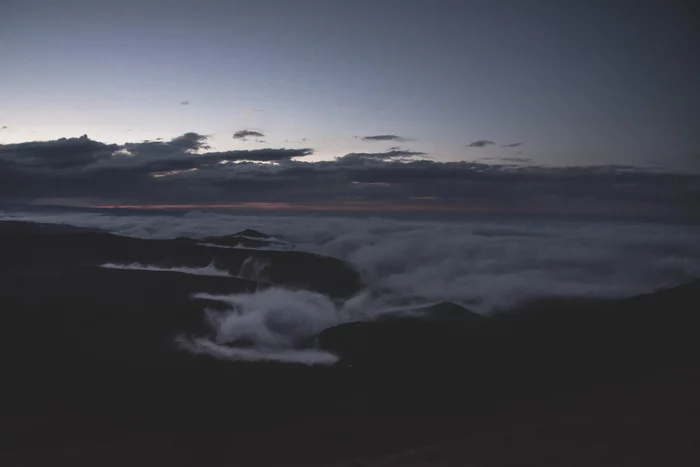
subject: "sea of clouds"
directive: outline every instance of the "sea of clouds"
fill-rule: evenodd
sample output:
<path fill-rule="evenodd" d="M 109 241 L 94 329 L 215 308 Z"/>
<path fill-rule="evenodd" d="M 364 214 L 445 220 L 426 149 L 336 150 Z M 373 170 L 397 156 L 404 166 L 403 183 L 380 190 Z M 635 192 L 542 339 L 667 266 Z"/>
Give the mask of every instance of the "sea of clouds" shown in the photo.
<path fill-rule="evenodd" d="M 182 343 L 191 350 L 234 359 L 296 361 L 311 363 L 330 363 L 334 358 L 328 354 L 294 350 L 298 340 L 311 337 L 326 327 L 348 320 L 367 319 L 390 310 L 400 303 L 452 301 L 484 314 L 514 307 L 529 300 L 547 297 L 577 296 L 599 298 L 621 298 L 687 282 L 700 276 L 700 226 L 641 223 L 585 222 L 511 219 L 437 222 L 366 218 L 244 216 L 232 214 L 197 212 L 168 215 L 114 215 L 89 212 L 71 213 L 5 213 L 0 219 L 13 219 L 101 228 L 118 234 L 146 238 L 203 237 L 232 234 L 250 227 L 295 245 L 295 249 L 336 257 L 351 263 L 359 270 L 368 288 L 358 296 L 341 305 L 315 293 L 278 288 L 255 293 L 223 297 L 207 297 L 228 305 L 230 312 L 209 312 L 205 318 L 214 331 L 215 337 Z M 255 343 L 254 349 L 232 349 L 217 345 L 242 338 Z M 218 275 L 223 273 L 210 266 L 201 271 L 189 270 L 180 272 Z M 105 265 L 109 267 L 158 269 L 148 265 Z"/>
<path fill-rule="evenodd" d="M 469 305 L 477 311 L 486 312 L 513 306 L 527 299 L 552 296 L 624 297 L 678 284 L 700 277 L 700 226 L 645 223 L 502 220 L 449 222 L 396 220 L 379 218 L 363 218 L 243 216 L 232 214 L 196 212 L 174 215 L 113 215 L 88 212 L 71 213 L 0 213 L 0 219 L 14 219 L 99 228 L 123 235 L 145 238 L 203 237 L 232 234 L 247 228 L 258 230 L 296 245 L 295 249 L 337 257 L 354 265 L 372 289 L 401 296 L 419 296 L 431 301 L 449 300 Z"/>

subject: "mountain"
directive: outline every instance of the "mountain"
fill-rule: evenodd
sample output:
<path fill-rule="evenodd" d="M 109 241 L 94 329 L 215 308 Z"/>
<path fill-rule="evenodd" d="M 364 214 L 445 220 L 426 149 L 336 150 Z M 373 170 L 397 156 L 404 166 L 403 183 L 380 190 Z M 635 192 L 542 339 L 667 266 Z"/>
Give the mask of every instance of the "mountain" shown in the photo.
<path fill-rule="evenodd" d="M 41 271 L 45 273 L 51 270 L 58 274 L 68 267 L 80 266 L 96 268 L 107 263 L 124 265 L 139 264 L 168 268 L 180 267 L 203 268 L 210 264 L 234 276 L 253 273 L 248 266 L 252 263 L 258 263 L 260 277 L 249 276 L 245 278 L 292 288 L 307 289 L 337 298 L 348 298 L 361 290 L 361 278 L 352 266 L 337 259 L 299 251 L 254 250 L 245 248 L 227 249 L 202 245 L 192 239 L 154 240 L 119 236 L 99 231 L 28 223 L 0 222 L 0 270 L 8 274 L 15 274 L 20 271 L 27 273 Z"/>
<path fill-rule="evenodd" d="M 316 299 L 339 306 L 365 287 L 353 266 L 336 259 L 302 252 L 210 247 L 195 239 L 151 240 L 123 237 L 92 229 L 0 221 L 0 366 L 3 378 L 3 396 L 0 400 L 0 464 L 5 465 L 44 465 L 65 459 L 69 465 L 121 464 L 137 459 L 150 464 L 187 465 L 327 465 L 329 461 L 395 452 L 394 465 L 419 465 L 453 456 L 458 447 L 488 464 L 513 465 L 522 460 L 516 452 L 558 453 L 565 460 L 600 451 L 616 466 L 621 448 L 640 453 L 633 465 L 663 465 L 672 455 L 688 457 L 700 403 L 700 342 L 697 338 L 700 304 L 700 280 L 622 300 L 551 299 L 534 301 L 515 310 L 485 317 L 449 301 L 419 308 L 407 301 L 405 309 L 370 321 L 333 323 L 292 350 L 334 353 L 339 361 L 331 366 L 239 361 L 184 351 L 178 339 L 215 339 L 204 317 L 222 311 L 236 318 L 240 311 L 215 297 L 275 290 L 316 292 L 295 311 L 283 294 L 250 304 L 254 308 L 269 306 L 283 326 L 300 326 Z M 224 348 L 234 352 L 271 351 L 243 337 Z M 664 454 L 659 459 L 643 455 L 650 445 Z"/>
<path fill-rule="evenodd" d="M 288 243 L 275 239 L 270 236 L 255 230 L 247 229 L 231 235 L 208 237 L 203 238 L 202 241 L 210 244 L 229 247 L 262 248 L 272 247 L 270 248 L 289 246 Z"/>
<path fill-rule="evenodd" d="M 380 317 L 374 321 L 332 323 L 314 338 L 298 341 L 296 351 L 326 351 L 338 356 L 339 363 L 329 368 L 273 363 L 235 362 L 187 353 L 177 345 L 177 338 L 211 339 L 213 330 L 205 323 L 206 310 L 230 310 L 228 305 L 208 296 L 244 294 L 271 289 L 313 291 L 327 297 L 338 306 L 364 288 L 355 268 L 337 259 L 302 252 L 209 247 L 194 239 L 150 240 L 118 236 L 96 230 L 3 221 L 0 225 L 0 361 L 8 379 L 18 383 L 4 403 L 25 407 L 93 406 L 113 394 L 121 394 L 114 408 L 144 407 L 165 409 L 188 394 L 199 402 L 185 406 L 195 412 L 229 398 L 248 401 L 244 408 L 253 412 L 274 403 L 275 410 L 341 411 L 358 409 L 356 395 L 362 394 L 362 410 L 395 413 L 410 411 L 449 412 L 468 410 L 478 400 L 494 400 L 590 386 L 607 381 L 627 380 L 665 368 L 697 365 L 698 343 L 695 334 L 700 306 L 700 281 L 623 300 L 552 300 L 486 318 L 451 302 L 420 308 L 407 305 L 405 311 Z M 259 315 L 285 328 L 303 325 L 306 303 L 302 303 L 296 316 L 282 294 L 275 299 L 273 315 Z M 244 352 L 256 343 L 244 337 L 230 344 Z M 53 390 L 51 398 L 42 392 L 50 380 Z M 134 381 L 140 381 L 148 390 L 139 390 Z"/>

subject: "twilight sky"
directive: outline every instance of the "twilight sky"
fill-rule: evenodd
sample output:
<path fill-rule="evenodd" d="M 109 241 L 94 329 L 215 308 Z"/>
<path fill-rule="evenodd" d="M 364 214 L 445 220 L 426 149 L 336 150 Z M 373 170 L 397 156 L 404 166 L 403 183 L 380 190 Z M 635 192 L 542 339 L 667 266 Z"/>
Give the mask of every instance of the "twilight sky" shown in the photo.
<path fill-rule="evenodd" d="M 430 0 L 187 0 L 3 0 L 0 9 L 0 158 L 0 195 L 12 200 L 79 199 L 89 203 L 179 204 L 292 199 L 302 185 L 309 192 L 299 198 L 307 202 L 324 197 L 341 182 L 319 172 L 339 167 L 351 189 L 330 193 L 331 198 L 366 200 L 372 197 L 358 188 L 384 193 L 401 183 L 400 198 L 463 200 L 474 199 L 464 184 L 485 171 L 519 173 L 519 182 L 566 171 L 630 171 L 609 166 L 634 166 L 644 180 L 677 177 L 657 172 L 686 172 L 684 202 L 697 200 L 692 173 L 700 173 L 700 26 L 687 2 L 632 0 Z M 452 174 L 472 163 L 469 176 L 451 188 L 438 188 L 444 177 L 367 174 L 373 170 L 424 171 L 426 166 Z M 268 188 L 243 188 L 235 180 L 244 166 L 264 179 Z M 173 177 L 197 184 L 195 192 L 153 186 Z M 361 160 L 365 179 L 348 173 L 347 165 Z M 215 179 L 219 185 L 236 185 L 234 192 L 201 187 Z M 276 161 L 278 165 L 232 164 L 239 160 Z M 121 174 L 105 182 L 107 167 Z M 514 185 L 502 182 L 501 191 L 512 192 Z M 428 156 L 433 162 L 405 162 Z M 314 183 L 302 177 L 314 172 Z"/>

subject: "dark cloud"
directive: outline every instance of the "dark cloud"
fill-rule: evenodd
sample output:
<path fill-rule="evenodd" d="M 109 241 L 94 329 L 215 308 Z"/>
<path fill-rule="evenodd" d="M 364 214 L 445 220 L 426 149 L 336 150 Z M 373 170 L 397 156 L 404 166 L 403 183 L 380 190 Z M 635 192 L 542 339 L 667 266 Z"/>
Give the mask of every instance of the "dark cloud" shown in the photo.
<path fill-rule="evenodd" d="M 407 140 L 402 137 L 395 135 L 390 134 L 381 135 L 367 136 L 360 137 L 361 140 L 366 141 L 395 141 L 402 142 Z"/>
<path fill-rule="evenodd" d="M 1 128 L 0 126 L 0 130 L 3 130 L 9 128 L 6 126 L 2 126 Z"/>
<path fill-rule="evenodd" d="M 580 211 L 655 212 L 698 217 L 695 207 L 700 200 L 700 175 L 676 174 L 621 165 L 564 167 L 478 162 L 440 162 L 427 159 L 423 153 L 399 148 L 377 153 L 351 153 L 334 160 L 309 162 L 302 158 L 314 153 L 311 149 L 262 149 L 212 152 L 208 150 L 207 136 L 196 133 L 187 133 L 167 141 L 142 141 L 120 145 L 98 142 L 86 137 L 14 144 L 0 147 L 0 199 L 21 203 L 54 198 L 86 198 L 107 204 L 220 204 L 227 201 L 282 201 L 290 203 L 328 203 L 335 199 L 362 199 L 391 205 L 424 199 L 439 200 L 440 207 L 460 209 L 470 205 L 482 210 L 545 210 L 566 212 L 570 203 Z M 511 162 L 531 162 L 523 158 L 502 158 Z"/>
<path fill-rule="evenodd" d="M 312 149 L 275 149 L 241 150 L 218 152 L 200 152 L 209 148 L 206 136 L 195 133 L 186 133 L 167 142 L 149 141 L 120 145 L 97 142 L 86 137 L 14 144 L 0 147 L 0 195 L 10 198 L 29 199 L 38 197 L 73 196 L 106 197 L 111 196 L 142 197 L 147 198 L 159 193 L 160 188 L 156 182 L 157 177 L 172 175 L 182 172 L 216 168 L 242 161 L 274 162 L 285 161 L 313 154 Z M 177 193 L 171 192 L 172 196 L 177 197 Z"/>
<path fill-rule="evenodd" d="M 471 143 L 466 146 L 469 147 L 484 147 L 489 145 L 493 145 L 496 144 L 492 141 L 488 140 L 479 140 Z"/>
<path fill-rule="evenodd" d="M 207 136 L 192 132 L 189 132 L 175 138 L 170 141 L 170 145 L 178 148 L 186 150 L 190 150 L 209 149 L 210 147 L 206 142 L 208 138 Z"/>
<path fill-rule="evenodd" d="M 518 142 L 517 143 L 513 143 L 507 144 L 502 145 L 502 147 L 517 147 L 522 145 L 524 143 Z"/>
<path fill-rule="evenodd" d="M 263 133 L 255 131 L 249 130 L 241 130 L 234 133 L 233 138 L 235 139 L 246 140 L 246 139 L 251 137 L 258 138 L 262 138 L 265 136 Z"/>
<path fill-rule="evenodd" d="M 350 153 L 337 159 L 340 162 L 350 160 L 381 161 L 390 161 L 410 159 L 421 156 L 425 156 L 425 153 L 421 152 L 412 151 L 394 147 L 389 150 L 390 151 L 379 153 Z"/>
<path fill-rule="evenodd" d="M 532 161 L 533 160 L 529 158 L 515 157 L 501 157 L 500 160 L 509 162 L 520 163 L 527 163 Z"/>
<path fill-rule="evenodd" d="M 53 141 L 40 141 L 3 145 L 0 149 L 0 159 L 24 168 L 53 169 L 58 170 L 87 165 L 108 157 L 114 151 L 118 149 L 118 145 L 109 145 L 89 139 L 86 134 L 78 138 L 63 138 Z"/>
<path fill-rule="evenodd" d="M 181 105 L 185 106 L 190 105 L 190 101 L 184 100 L 185 101 L 180 101 L 180 105 Z"/>
<path fill-rule="evenodd" d="M 97 163 L 84 167 L 83 172 L 129 172 L 135 174 L 161 174 L 169 172 L 197 169 L 215 168 L 220 165 L 242 161 L 271 162 L 285 161 L 293 158 L 307 156 L 314 152 L 309 149 L 276 149 L 238 150 L 219 152 L 194 153 L 171 142 L 161 144 L 165 147 L 159 152 L 151 152 L 158 146 L 151 146 L 151 143 L 140 143 L 127 147 L 130 154 L 116 152 L 111 158 L 102 160 Z"/>

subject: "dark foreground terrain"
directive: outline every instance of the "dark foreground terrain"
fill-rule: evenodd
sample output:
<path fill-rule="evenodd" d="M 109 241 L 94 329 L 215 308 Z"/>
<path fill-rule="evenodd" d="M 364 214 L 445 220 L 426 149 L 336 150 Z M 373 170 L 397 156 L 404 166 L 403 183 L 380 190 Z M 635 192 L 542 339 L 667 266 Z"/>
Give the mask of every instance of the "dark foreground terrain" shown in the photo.
<path fill-rule="evenodd" d="M 619 301 L 544 300 L 496 317 L 483 318 L 449 302 L 418 311 L 415 316 L 386 318 L 370 323 L 347 323 L 332 327 L 300 345 L 328 350 L 341 358 L 334 367 L 224 361 L 186 353 L 173 344 L 176 335 L 206 335 L 202 310 L 211 303 L 190 297 L 196 292 L 223 293 L 249 292 L 276 285 L 318 291 L 341 302 L 362 289 L 361 279 L 351 266 L 338 260 L 295 251 L 258 250 L 267 240 L 256 232 L 206 239 L 206 243 L 242 248 L 217 248 L 189 239 L 145 240 L 68 227 L 9 222 L 0 224 L 0 337 L 2 373 L 0 407 L 0 465 L 497 465 L 699 465 L 700 401 L 699 341 L 700 281 Z M 211 263 L 240 277 L 206 277 L 179 273 L 100 268 L 103 263 L 141 263 L 150 265 L 202 267 Z M 265 278 L 242 275 L 244 262 L 252 257 L 266 262 Z"/>

